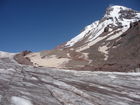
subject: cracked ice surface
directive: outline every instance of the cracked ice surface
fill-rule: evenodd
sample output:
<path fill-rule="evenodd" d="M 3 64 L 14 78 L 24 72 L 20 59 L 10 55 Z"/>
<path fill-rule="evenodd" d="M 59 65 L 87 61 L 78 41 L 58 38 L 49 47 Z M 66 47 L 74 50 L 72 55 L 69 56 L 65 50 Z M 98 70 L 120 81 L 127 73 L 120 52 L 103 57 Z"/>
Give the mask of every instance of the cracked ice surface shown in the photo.
<path fill-rule="evenodd" d="M 7 60 L 0 60 L 0 105 L 140 105 L 140 73 L 123 73 L 99 72 L 81 71 L 63 70 L 48 68 L 40 68 L 28 66 L 23 66 L 16 63 L 11 59 Z"/>

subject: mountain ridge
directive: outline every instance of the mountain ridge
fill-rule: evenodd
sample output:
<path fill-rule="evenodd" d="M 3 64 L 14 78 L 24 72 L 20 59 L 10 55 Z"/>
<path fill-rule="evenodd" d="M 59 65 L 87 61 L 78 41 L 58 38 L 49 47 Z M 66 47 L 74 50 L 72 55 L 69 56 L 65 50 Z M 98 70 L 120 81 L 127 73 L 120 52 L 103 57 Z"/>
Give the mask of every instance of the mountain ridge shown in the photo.
<path fill-rule="evenodd" d="M 69 69 L 89 70 L 114 71 L 133 71 L 140 63 L 139 61 L 140 59 L 139 55 L 140 53 L 138 50 L 136 54 L 136 49 L 140 49 L 140 45 L 136 46 L 132 43 L 136 43 L 136 44 L 140 42 L 140 28 L 139 30 L 140 24 L 140 12 L 131 9 L 126 7 L 122 6 L 115 5 L 108 8 L 104 16 L 100 20 L 96 21 L 89 25 L 85 27 L 85 29 L 78 35 L 62 45 L 61 45 L 55 49 L 47 51 L 44 51 L 33 53 L 26 54 L 24 58 L 26 58 L 31 62 L 32 62 L 34 66 L 40 66 L 51 67 Z M 132 63 L 135 62 L 136 64 Z M 128 44 L 125 43 L 130 43 Z M 120 61 L 122 60 L 123 62 Z"/>

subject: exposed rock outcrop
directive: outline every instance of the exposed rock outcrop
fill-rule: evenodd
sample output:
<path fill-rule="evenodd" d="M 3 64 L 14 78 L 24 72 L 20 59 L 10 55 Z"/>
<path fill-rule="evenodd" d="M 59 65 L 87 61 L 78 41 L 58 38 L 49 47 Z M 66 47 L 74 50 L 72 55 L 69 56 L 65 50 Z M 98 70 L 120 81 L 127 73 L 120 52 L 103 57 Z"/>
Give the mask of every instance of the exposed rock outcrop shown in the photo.
<path fill-rule="evenodd" d="M 25 50 L 27 51 L 22 51 L 22 52 L 15 55 L 14 58 L 19 64 L 29 65 L 33 65 L 33 64 L 28 57 L 25 56 L 30 53 L 32 52 L 30 51 Z"/>

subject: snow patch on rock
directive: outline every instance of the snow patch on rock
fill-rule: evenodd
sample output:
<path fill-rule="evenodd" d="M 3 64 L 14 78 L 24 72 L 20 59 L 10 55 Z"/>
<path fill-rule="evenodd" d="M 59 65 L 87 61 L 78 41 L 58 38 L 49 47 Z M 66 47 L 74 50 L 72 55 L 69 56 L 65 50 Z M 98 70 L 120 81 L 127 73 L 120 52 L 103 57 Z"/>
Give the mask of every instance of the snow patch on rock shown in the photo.
<path fill-rule="evenodd" d="M 77 51 L 79 51 L 79 52 L 87 49 L 91 47 L 89 46 L 91 46 L 102 40 L 106 38 L 108 36 L 103 36 L 105 37 L 99 37 L 91 42 L 84 45 L 78 48 Z"/>
<path fill-rule="evenodd" d="M 105 45 L 106 46 L 102 46 L 98 48 L 98 51 L 104 54 L 105 58 L 103 59 L 106 60 L 108 59 L 108 50 L 109 48 Z"/>
<path fill-rule="evenodd" d="M 12 96 L 11 100 L 11 104 L 14 105 L 33 105 L 31 101 L 27 99 L 21 97 L 13 96 Z"/>
<path fill-rule="evenodd" d="M 125 32 L 129 29 L 127 28 L 129 27 L 122 29 L 124 30 L 119 30 L 121 31 L 111 36 L 107 39 L 108 40 L 106 41 L 115 39 L 119 37 Z"/>

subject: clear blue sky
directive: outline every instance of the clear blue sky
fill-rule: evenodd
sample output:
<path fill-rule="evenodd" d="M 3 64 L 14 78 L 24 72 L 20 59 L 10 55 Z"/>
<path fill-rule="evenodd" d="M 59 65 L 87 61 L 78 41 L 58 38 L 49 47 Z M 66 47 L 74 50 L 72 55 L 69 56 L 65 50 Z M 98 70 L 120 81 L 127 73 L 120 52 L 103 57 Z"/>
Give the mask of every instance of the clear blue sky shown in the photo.
<path fill-rule="evenodd" d="M 100 19 L 104 14 L 106 8 L 110 5 L 122 5 L 140 11 L 140 0 L 0 0 L 0 50 L 2 51 L 15 52 L 19 52 L 24 50 L 39 51 L 44 50 L 51 49 L 60 44 L 69 40 L 73 37 L 80 33 L 80 32 L 86 25 L 90 24 L 96 20 Z"/>

